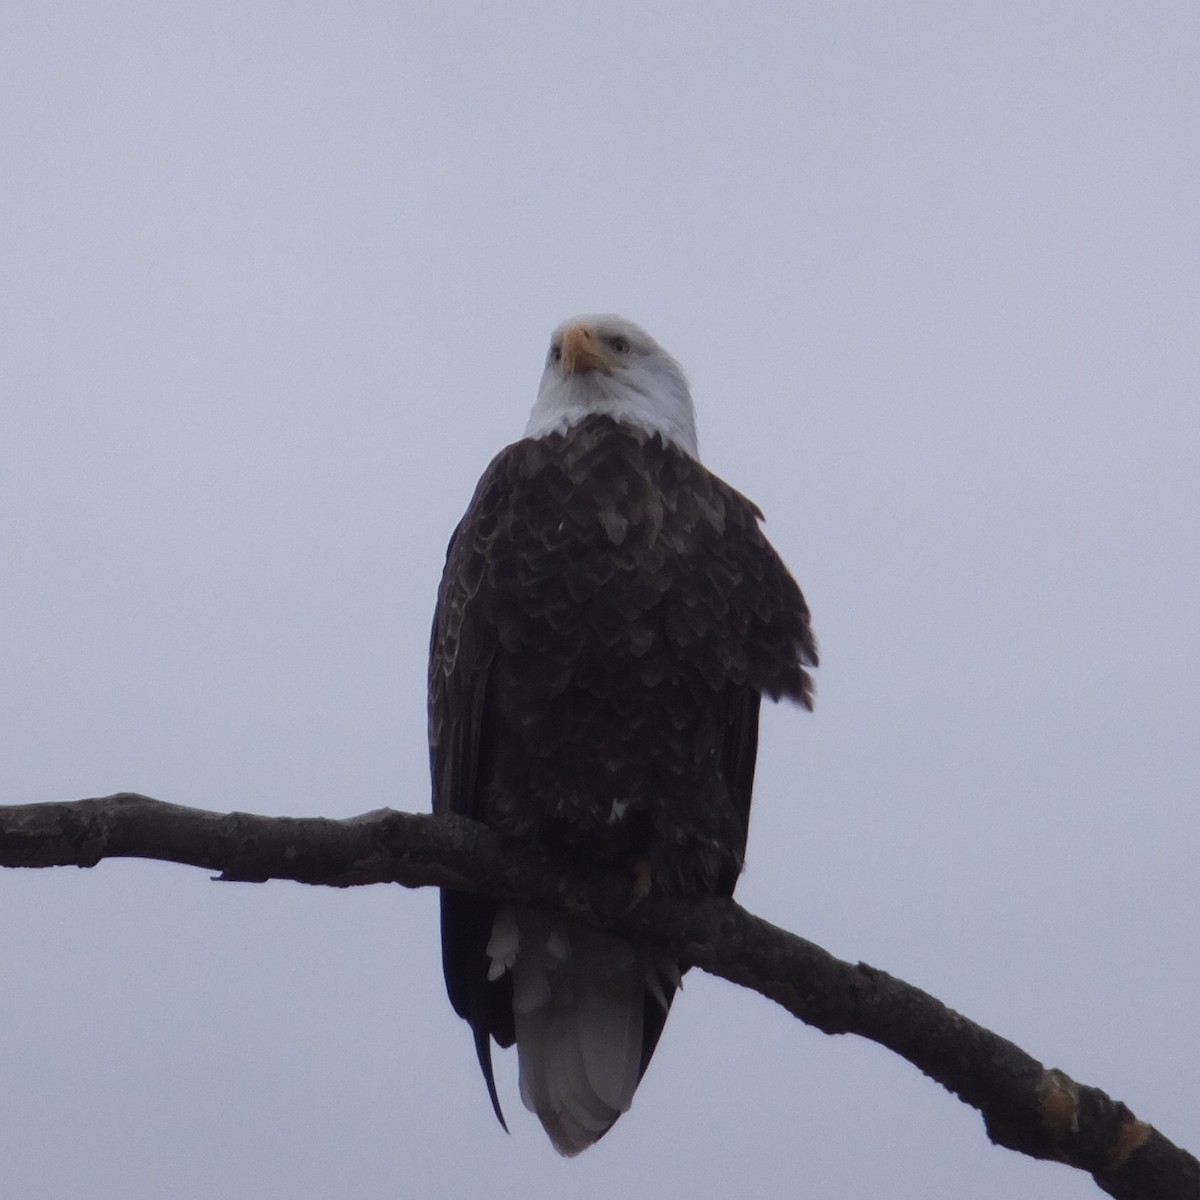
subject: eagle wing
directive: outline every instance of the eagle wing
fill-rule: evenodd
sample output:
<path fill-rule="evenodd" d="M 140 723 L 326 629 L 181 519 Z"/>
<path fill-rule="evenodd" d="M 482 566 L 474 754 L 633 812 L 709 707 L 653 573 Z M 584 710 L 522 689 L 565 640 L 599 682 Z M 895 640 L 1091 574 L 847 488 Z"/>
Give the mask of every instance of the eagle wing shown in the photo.
<path fill-rule="evenodd" d="M 429 733 L 434 813 L 456 813 L 485 822 L 482 782 L 487 780 L 495 745 L 495 721 L 489 719 L 488 695 L 498 643 L 495 625 L 479 619 L 472 609 L 486 581 L 487 539 L 502 506 L 508 451 L 499 455 L 480 480 L 468 509 L 451 537 L 434 617 L 429 666 Z M 455 1012 L 470 1024 L 479 1061 L 496 1116 L 507 1131 L 494 1080 L 490 1038 L 505 1048 L 514 1042 L 511 973 L 489 981 L 487 950 L 498 905 L 485 899 L 443 890 L 440 897 L 443 968 L 447 991 Z"/>

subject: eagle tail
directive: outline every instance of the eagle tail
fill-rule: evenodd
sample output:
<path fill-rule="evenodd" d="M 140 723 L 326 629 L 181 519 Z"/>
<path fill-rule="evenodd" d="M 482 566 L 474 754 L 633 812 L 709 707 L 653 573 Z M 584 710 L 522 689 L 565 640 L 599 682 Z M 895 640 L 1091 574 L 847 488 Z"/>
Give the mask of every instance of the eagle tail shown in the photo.
<path fill-rule="evenodd" d="M 598 1140 L 628 1108 L 656 1043 L 679 978 L 678 965 L 661 953 L 561 919 L 525 910 L 502 909 L 488 947 L 492 972 L 512 970 L 514 1020 L 519 1061 L 520 1094 L 526 1107 L 538 1116 L 558 1152 L 573 1157 Z"/>

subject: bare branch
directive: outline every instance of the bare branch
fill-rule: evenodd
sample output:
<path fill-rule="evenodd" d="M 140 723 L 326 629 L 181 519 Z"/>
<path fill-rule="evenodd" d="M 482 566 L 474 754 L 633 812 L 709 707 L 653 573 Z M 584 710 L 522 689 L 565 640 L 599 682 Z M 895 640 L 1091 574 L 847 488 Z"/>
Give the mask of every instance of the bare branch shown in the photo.
<path fill-rule="evenodd" d="M 1058 1161 L 1089 1172 L 1104 1191 L 1121 1200 L 1180 1200 L 1200 1197 L 1200 1163 L 1100 1090 L 1076 1083 L 1061 1071 L 1046 1068 L 1017 1046 L 952 1011 L 930 995 L 866 964 L 851 964 L 745 911 L 732 900 L 710 899 L 689 903 L 655 897 L 635 902 L 627 878 L 573 867 L 526 848 L 508 846 L 484 827 L 465 819 L 381 810 L 342 820 L 212 813 L 126 793 L 98 799 L 0 808 L 0 867 L 93 866 L 106 857 L 138 857 L 176 862 L 219 872 L 220 879 L 261 882 L 272 878 L 339 887 L 389 882 L 411 887 L 435 885 L 564 913 L 669 950 L 686 962 L 761 993 L 826 1033 L 855 1033 L 890 1048 L 982 1113 L 990 1140 L 1033 1157 Z"/>

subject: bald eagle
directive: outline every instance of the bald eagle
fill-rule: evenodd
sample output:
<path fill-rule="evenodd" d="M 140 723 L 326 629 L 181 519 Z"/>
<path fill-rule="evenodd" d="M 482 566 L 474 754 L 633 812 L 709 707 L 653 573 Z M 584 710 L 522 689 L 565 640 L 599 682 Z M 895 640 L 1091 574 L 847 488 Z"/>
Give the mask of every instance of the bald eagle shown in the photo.
<path fill-rule="evenodd" d="M 429 671 L 429 727 L 435 812 L 466 814 L 515 841 L 549 847 L 566 861 L 626 870 L 639 886 L 675 897 L 731 895 L 744 860 L 762 695 L 811 707 L 810 667 L 818 661 L 807 605 L 794 579 L 760 530 L 759 508 L 700 464 L 690 390 L 679 364 L 636 324 L 610 315 L 571 319 L 554 332 L 526 435 L 492 460 L 449 544 L 434 620 Z M 680 975 L 680 965 L 658 949 L 624 941 L 569 920 L 446 891 L 440 897 L 444 975 L 453 1010 L 469 1023 L 493 1108 L 504 1126 L 493 1074 L 490 1041 L 518 1048 L 520 1094 L 560 1153 L 573 1156 L 598 1140 L 628 1108 L 662 1030 Z"/>

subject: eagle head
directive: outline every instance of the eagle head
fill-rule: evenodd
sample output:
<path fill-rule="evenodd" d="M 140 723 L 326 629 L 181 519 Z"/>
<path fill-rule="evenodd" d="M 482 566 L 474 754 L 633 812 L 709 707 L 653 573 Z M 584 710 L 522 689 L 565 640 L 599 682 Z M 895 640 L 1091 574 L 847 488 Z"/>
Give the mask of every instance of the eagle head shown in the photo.
<path fill-rule="evenodd" d="M 525 435 L 535 438 L 568 429 L 590 415 L 602 414 L 658 434 L 692 457 L 698 456 L 693 403 L 685 374 L 677 361 L 640 327 L 617 315 L 592 315 L 568 319 L 553 331 L 536 402 Z"/>

